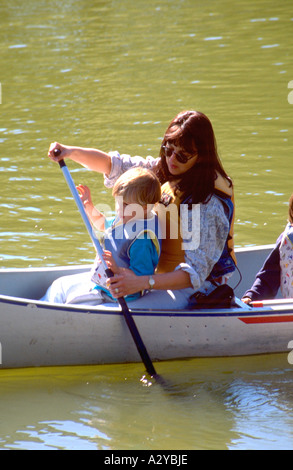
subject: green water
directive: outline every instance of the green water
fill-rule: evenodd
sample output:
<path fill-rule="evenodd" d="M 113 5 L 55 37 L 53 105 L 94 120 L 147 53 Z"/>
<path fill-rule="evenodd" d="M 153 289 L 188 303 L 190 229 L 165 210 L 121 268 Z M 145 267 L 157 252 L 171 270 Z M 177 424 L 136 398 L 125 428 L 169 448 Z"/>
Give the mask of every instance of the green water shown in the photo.
<path fill-rule="evenodd" d="M 1 93 L 0 116 L 0 256 L 1 268 L 90 263 L 94 255 L 92 247 L 58 166 L 49 161 L 47 153 L 50 142 L 54 141 L 144 156 L 158 154 L 161 139 L 170 120 L 182 109 L 197 109 L 207 114 L 213 123 L 222 160 L 235 185 L 236 206 L 235 241 L 237 247 L 273 243 L 286 224 L 288 200 L 292 192 L 293 148 L 292 138 L 293 112 L 288 84 L 293 78 L 292 52 L 293 6 L 291 1 L 214 0 L 86 1 L 3 0 L 0 5 L 0 73 Z M 0 448 L 93 448 L 97 449 L 222 448 L 293 448 L 292 431 L 292 371 L 286 357 L 281 358 L 193 361 L 160 365 L 163 373 L 176 378 L 176 395 L 166 396 L 155 387 L 143 388 L 139 381 L 141 366 L 0 372 Z M 75 183 L 86 183 L 91 189 L 96 203 L 109 202 L 112 193 L 104 188 L 102 177 L 70 163 Z"/>

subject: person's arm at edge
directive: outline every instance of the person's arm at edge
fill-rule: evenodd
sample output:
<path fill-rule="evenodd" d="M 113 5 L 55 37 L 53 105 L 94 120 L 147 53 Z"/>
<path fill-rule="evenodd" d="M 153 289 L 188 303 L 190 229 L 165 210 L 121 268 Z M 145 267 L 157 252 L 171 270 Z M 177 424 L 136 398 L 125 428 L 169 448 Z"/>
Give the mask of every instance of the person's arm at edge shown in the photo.
<path fill-rule="evenodd" d="M 282 237 L 282 233 L 276 243 L 274 248 L 265 261 L 263 266 L 257 274 L 254 282 L 250 289 L 246 291 L 242 298 L 245 302 L 252 301 L 267 299 L 267 300 L 275 298 L 278 292 L 280 285 L 280 260 L 279 249 Z"/>

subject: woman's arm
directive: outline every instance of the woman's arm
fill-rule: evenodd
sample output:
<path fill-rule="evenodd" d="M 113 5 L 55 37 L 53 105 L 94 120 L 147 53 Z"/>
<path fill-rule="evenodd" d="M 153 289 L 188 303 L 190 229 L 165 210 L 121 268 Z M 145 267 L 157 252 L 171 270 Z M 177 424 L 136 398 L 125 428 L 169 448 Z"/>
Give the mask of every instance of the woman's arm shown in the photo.
<path fill-rule="evenodd" d="M 51 160 L 58 162 L 65 158 L 69 158 L 74 161 L 91 170 L 108 175 L 111 173 L 111 156 L 108 154 L 100 150 L 90 148 L 86 148 L 71 146 L 67 146 L 56 142 L 51 144 L 49 150 L 48 155 Z M 61 151 L 61 152 L 57 157 L 54 153 L 55 148 Z"/>
<path fill-rule="evenodd" d="M 200 204 L 200 215 L 199 220 L 192 217 L 192 210 L 188 210 L 188 231 L 194 238 L 194 247 L 191 239 L 182 238 L 186 246 L 185 253 L 185 263 L 181 263 L 177 268 L 186 271 L 190 276 L 192 285 L 196 291 L 200 289 L 212 271 L 214 266 L 219 260 L 223 252 L 229 232 L 229 222 L 222 203 L 216 196 L 213 196 L 207 204 Z M 199 234 L 196 238 L 198 224 L 199 226 Z M 187 248 L 191 245 L 192 249 Z"/>
<path fill-rule="evenodd" d="M 114 298 L 129 295 L 141 291 L 146 290 L 150 288 L 149 281 L 149 275 L 137 276 L 130 269 L 125 269 L 122 274 L 116 275 L 109 279 L 109 289 Z M 164 290 L 169 290 L 181 289 L 191 287 L 190 276 L 182 270 L 178 270 L 173 272 L 156 274 L 152 276 L 155 282 L 153 289 Z M 118 292 L 115 290 L 118 289 Z"/>
<path fill-rule="evenodd" d="M 150 289 L 149 279 L 151 274 L 155 282 L 153 289 L 163 290 L 174 289 L 172 290 L 190 287 L 191 285 L 189 275 L 183 271 L 179 270 L 168 273 L 153 274 L 158 262 L 158 255 L 157 250 L 152 240 L 148 239 L 146 234 L 132 243 L 130 250 L 130 268 L 128 269 L 121 268 L 120 273 L 116 272 L 117 276 L 110 279 L 111 286 L 110 290 L 113 296 L 116 297 L 129 295 L 144 290 Z M 117 288 L 119 292 L 119 296 L 115 291 Z"/>
<path fill-rule="evenodd" d="M 109 188 L 113 186 L 116 180 L 126 171 L 134 167 L 141 167 L 149 169 L 153 169 L 158 162 L 159 158 L 154 158 L 150 156 L 145 158 L 138 156 L 131 157 L 130 155 L 124 154 L 115 151 L 109 153 L 111 160 L 111 172 L 105 174 L 104 182 L 105 186 Z"/>

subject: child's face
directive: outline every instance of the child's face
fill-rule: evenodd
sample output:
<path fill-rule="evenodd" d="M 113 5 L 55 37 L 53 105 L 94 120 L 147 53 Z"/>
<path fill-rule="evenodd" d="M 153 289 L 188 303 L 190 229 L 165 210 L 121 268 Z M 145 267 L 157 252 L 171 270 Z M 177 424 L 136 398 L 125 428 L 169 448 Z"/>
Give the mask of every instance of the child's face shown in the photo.
<path fill-rule="evenodd" d="M 124 201 L 122 197 L 120 196 L 119 196 L 115 198 L 116 210 L 117 214 L 124 224 L 131 220 L 138 219 L 144 219 L 147 215 L 148 209 L 147 205 L 141 205 L 137 203 L 129 202 Z"/>

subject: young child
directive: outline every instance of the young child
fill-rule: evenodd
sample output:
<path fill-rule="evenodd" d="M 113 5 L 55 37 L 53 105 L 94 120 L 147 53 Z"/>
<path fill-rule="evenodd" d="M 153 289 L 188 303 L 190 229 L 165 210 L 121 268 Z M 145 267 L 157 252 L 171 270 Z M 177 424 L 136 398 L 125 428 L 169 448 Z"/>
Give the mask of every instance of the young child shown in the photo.
<path fill-rule="evenodd" d="M 104 232 L 104 258 L 109 268 L 116 274 L 125 269 L 131 269 L 136 275 L 152 275 L 156 269 L 159 259 L 161 247 L 161 236 L 158 218 L 153 209 L 154 205 L 161 199 L 161 187 L 158 179 L 151 171 L 141 168 L 133 168 L 122 174 L 115 184 L 112 193 L 115 198 L 117 215 L 112 218 L 106 218 L 93 204 L 90 191 L 86 186 L 82 185 L 77 186 L 87 214 L 94 228 Z M 98 254 L 91 273 L 62 277 L 53 282 L 46 294 L 41 300 L 60 303 L 88 304 L 95 305 L 111 301 L 115 301 L 107 288 L 107 277 Z M 143 292 L 139 292 L 125 298 L 127 300 L 133 300 L 141 296 Z"/>
<path fill-rule="evenodd" d="M 135 168 L 123 174 L 117 181 L 113 188 L 112 194 L 115 198 L 117 216 L 108 219 L 94 207 L 89 189 L 81 184 L 77 188 L 81 194 L 81 198 L 88 216 L 93 226 L 100 230 L 104 231 L 104 258 L 114 274 L 119 274 L 121 269 L 128 268 L 138 275 L 153 274 L 158 263 L 160 251 L 160 238 L 158 218 L 153 211 L 153 207 L 160 200 L 161 194 L 160 184 L 156 176 L 148 170 L 140 168 Z M 112 296 L 107 289 L 107 280 L 101 260 L 97 256 L 93 270 L 92 280 L 98 285 L 94 289 L 104 290 L 108 296 Z M 141 294 L 137 293 L 127 298 L 128 300 L 136 298 Z"/>
<path fill-rule="evenodd" d="M 273 250 L 269 255 L 260 271 L 257 274 L 253 285 L 244 295 L 242 299 L 246 304 L 256 300 L 273 299 L 277 296 L 278 290 L 281 289 L 282 297 L 285 298 L 293 298 L 293 194 L 292 194 L 289 201 L 289 213 L 288 222 L 284 231 L 279 237 Z"/>

